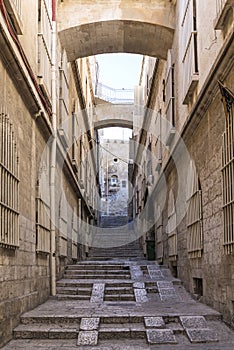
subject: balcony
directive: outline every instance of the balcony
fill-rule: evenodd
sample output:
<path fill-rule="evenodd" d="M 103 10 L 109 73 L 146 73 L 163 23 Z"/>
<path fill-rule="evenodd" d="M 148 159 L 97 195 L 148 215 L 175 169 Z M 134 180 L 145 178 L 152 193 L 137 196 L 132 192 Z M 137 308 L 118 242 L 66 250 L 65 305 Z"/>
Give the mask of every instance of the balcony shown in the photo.
<path fill-rule="evenodd" d="M 216 17 L 214 23 L 214 28 L 217 30 L 222 30 L 224 26 L 225 22 L 225 19 L 230 9 L 233 9 L 234 5 L 234 0 L 216 0 Z"/>
<path fill-rule="evenodd" d="M 134 90 L 132 89 L 115 89 L 100 83 L 98 83 L 95 88 L 95 97 L 102 100 L 115 104 L 133 104 L 134 102 Z"/>
<path fill-rule="evenodd" d="M 193 31 L 190 36 L 187 47 L 186 48 L 184 56 L 182 61 L 184 66 L 183 69 L 184 74 L 183 75 L 183 92 L 184 96 L 183 103 L 185 105 L 189 104 L 189 102 L 197 86 L 199 78 L 198 68 L 197 53 L 197 32 Z"/>
<path fill-rule="evenodd" d="M 22 1 L 20 0 L 5 0 L 5 6 L 13 26 L 15 29 L 16 33 L 20 35 L 24 32 L 22 32 L 23 27 L 22 20 L 22 16 L 21 5 Z"/>

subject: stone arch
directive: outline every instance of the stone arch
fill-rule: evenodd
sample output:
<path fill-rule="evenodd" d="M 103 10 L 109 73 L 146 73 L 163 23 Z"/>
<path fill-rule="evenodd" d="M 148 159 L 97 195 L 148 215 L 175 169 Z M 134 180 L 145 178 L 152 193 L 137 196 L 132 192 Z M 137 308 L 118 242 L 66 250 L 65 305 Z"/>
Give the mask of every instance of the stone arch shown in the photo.
<path fill-rule="evenodd" d="M 113 118 L 108 118 L 110 119 L 105 119 L 98 121 L 94 123 L 94 128 L 96 129 L 100 129 L 112 127 L 119 127 L 133 129 L 133 122 L 131 121 L 119 119 Z"/>
<path fill-rule="evenodd" d="M 141 54 L 166 59 L 168 49 L 172 46 L 173 37 L 175 25 L 175 7 L 172 1 L 153 0 L 155 1 L 144 0 L 137 2 L 133 0 L 110 0 L 87 2 L 87 0 L 67 0 L 59 4 L 58 11 L 58 28 L 62 46 L 66 49 L 69 61 L 84 57 L 105 53 L 114 53 L 121 52 Z"/>

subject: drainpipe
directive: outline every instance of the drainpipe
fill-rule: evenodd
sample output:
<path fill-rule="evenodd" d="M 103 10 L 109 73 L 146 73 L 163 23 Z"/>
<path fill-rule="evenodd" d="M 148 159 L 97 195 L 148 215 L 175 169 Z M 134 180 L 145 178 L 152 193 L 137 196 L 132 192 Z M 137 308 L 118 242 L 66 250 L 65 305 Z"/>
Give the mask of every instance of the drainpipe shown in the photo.
<path fill-rule="evenodd" d="M 54 296 L 56 295 L 56 247 L 55 224 L 55 181 L 56 159 L 57 131 L 56 101 L 56 49 L 57 51 L 56 43 L 57 39 L 56 26 L 56 0 L 52 0 L 52 55 L 51 78 L 51 85 L 52 119 L 52 138 L 51 151 L 50 174 L 50 198 L 51 202 L 50 205 L 51 227 L 51 232 L 50 241 L 51 245 L 50 250 L 50 263 L 51 285 L 51 295 Z"/>

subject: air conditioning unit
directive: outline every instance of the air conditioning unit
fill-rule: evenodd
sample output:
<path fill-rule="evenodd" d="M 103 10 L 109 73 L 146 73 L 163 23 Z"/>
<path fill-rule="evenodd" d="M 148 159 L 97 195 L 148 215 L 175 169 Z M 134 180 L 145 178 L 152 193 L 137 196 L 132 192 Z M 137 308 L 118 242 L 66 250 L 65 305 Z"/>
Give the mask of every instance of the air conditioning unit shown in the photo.
<path fill-rule="evenodd" d="M 74 159 L 72 159 L 72 165 L 73 169 L 77 174 L 78 170 L 78 165 L 76 160 Z"/>

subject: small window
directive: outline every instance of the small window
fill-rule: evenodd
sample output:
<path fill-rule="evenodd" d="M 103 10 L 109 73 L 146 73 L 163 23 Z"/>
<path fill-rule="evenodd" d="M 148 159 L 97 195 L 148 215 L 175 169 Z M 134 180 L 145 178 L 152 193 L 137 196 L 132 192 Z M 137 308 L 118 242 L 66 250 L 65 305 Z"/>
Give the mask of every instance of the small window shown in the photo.
<path fill-rule="evenodd" d="M 195 294 L 199 297 L 203 296 L 203 282 L 202 278 L 193 278 L 193 280 L 194 294 Z"/>

